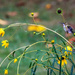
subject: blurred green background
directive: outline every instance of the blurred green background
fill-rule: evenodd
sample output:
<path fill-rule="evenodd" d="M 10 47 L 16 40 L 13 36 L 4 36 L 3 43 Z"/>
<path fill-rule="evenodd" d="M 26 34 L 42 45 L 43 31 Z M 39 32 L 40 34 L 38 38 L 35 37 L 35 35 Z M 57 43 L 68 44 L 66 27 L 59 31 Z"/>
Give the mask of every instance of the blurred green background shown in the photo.
<path fill-rule="evenodd" d="M 6 27 L 11 24 L 14 23 L 34 23 L 32 17 L 29 16 L 29 13 L 34 12 L 38 14 L 40 14 L 35 17 L 35 20 L 37 24 L 45 25 L 45 26 L 54 30 L 58 30 L 56 31 L 58 32 L 62 35 L 66 37 L 64 32 L 62 26 L 63 21 L 61 16 L 56 14 L 57 7 L 58 8 L 62 8 L 63 10 L 64 15 L 66 22 L 67 22 L 73 26 L 75 29 L 75 0 L 0 0 L 0 28 L 2 27 Z M 38 41 L 42 41 L 43 39 L 41 35 L 35 35 L 34 37 L 33 32 L 31 32 L 27 31 L 27 26 L 22 26 L 24 27 L 12 27 L 8 29 L 5 30 L 5 34 L 4 37 L 0 37 L 0 41 L 1 43 L 1 41 L 6 39 L 9 40 L 9 47 L 5 49 L 5 48 L 1 46 L 2 45 L 0 42 L 0 45 L 0 64 L 2 60 L 12 51 L 20 47 L 29 45 L 33 43 Z M 32 61 L 27 59 L 22 59 L 20 66 L 20 75 L 21 75 L 28 69 L 29 63 Z M 13 64 L 12 62 L 9 68 L 9 74 L 7 75 L 16 75 L 17 64 L 19 63 L 17 63 Z M 53 40 L 56 35 L 54 33 L 47 31 L 45 31 L 46 37 L 44 37 L 50 41 Z M 29 49 L 31 50 L 48 49 L 43 45 L 45 44 L 38 44 L 36 45 Z M 5 69 L 7 65 L 10 60 L 7 59 L 3 64 L 1 68 L 0 69 L 0 75 L 4 75 L 4 69 Z M 38 55 L 35 54 L 37 53 L 32 53 L 26 56 L 30 57 L 34 59 L 37 58 L 39 59 L 40 62 L 40 57 L 44 54 L 46 53 L 41 53 Z M 46 69 L 38 67 L 38 69 L 36 73 L 36 75 L 46 75 Z M 17 54 L 14 56 L 20 55 L 18 54 L 22 53 L 23 49 L 19 50 L 20 51 L 15 53 Z M 57 40 L 59 44 L 61 43 L 58 36 L 57 35 L 58 39 Z M 30 70 L 29 72 L 25 75 L 30 75 Z"/>

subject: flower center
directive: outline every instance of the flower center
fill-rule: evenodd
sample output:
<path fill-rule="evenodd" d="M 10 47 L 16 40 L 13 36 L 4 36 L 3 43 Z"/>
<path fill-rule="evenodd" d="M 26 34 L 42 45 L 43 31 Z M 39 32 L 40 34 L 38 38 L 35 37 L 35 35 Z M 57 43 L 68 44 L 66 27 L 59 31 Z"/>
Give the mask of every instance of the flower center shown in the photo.
<path fill-rule="evenodd" d="M 61 10 L 58 10 L 59 15 L 61 12 Z"/>
<path fill-rule="evenodd" d="M 64 60 L 64 57 L 62 57 L 62 60 Z"/>

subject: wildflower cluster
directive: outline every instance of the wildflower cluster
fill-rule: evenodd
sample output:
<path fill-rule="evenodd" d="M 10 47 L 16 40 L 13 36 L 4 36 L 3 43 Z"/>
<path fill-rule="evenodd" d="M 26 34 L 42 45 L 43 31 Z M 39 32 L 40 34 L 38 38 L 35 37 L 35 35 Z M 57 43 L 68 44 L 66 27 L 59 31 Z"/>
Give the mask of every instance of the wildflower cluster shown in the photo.
<path fill-rule="evenodd" d="M 8 49 L 9 44 L 8 40 L 3 40 L 2 42 L 2 46 L 5 46 L 5 49 L 7 47 Z M 5 33 L 4 28 L 0 28 L 0 36 L 2 36 L 3 37 Z"/>
<path fill-rule="evenodd" d="M 69 73 L 67 69 L 68 61 L 71 65 L 72 63 L 71 74 L 73 74 L 73 67 L 75 67 L 73 56 L 73 53 L 74 45 L 71 44 L 67 39 L 57 32 L 53 30 L 42 25 L 34 24 L 20 23 L 16 23 L 18 24 L 12 24 L 8 26 L 8 27 L 4 29 L 5 28 L 0 28 L 0 36 L 2 36 L 3 37 L 5 33 L 5 29 L 16 26 L 21 26 L 28 25 L 27 30 L 33 32 L 32 36 L 34 34 L 36 36 L 41 36 L 42 41 L 38 41 L 26 46 L 24 46 L 14 50 L 7 56 L 6 57 L 1 63 L 0 66 L 1 67 L 4 62 L 7 58 L 10 59 L 8 64 L 7 65 L 5 70 L 4 73 L 6 75 L 8 74 L 9 66 L 11 63 L 15 65 L 18 63 L 17 70 L 17 75 L 20 75 L 19 68 L 21 60 L 24 59 L 26 60 L 27 58 L 29 61 L 29 65 L 26 66 L 28 66 L 30 67 L 26 70 L 25 71 L 23 75 L 27 75 L 27 71 L 28 73 L 31 68 L 31 74 L 34 75 L 36 74 L 36 70 L 38 70 L 37 68 L 39 67 L 37 66 L 42 67 L 47 71 L 47 75 L 52 75 L 52 74 L 56 75 L 57 73 L 56 71 L 60 72 L 59 73 L 59 75 L 63 74 L 64 75 L 70 75 L 70 71 Z M 65 23 L 63 23 L 63 30 L 65 30 L 65 32 L 72 32 L 70 33 L 74 34 L 74 30 L 70 27 L 72 26 L 69 26 Z M 49 36 L 49 32 L 46 31 L 52 31 L 50 32 L 54 33 L 60 37 L 61 43 L 61 44 L 57 41 L 58 37 L 55 36 L 55 37 L 50 40 L 47 36 L 48 34 Z M 3 40 L 2 42 L 2 46 L 5 46 L 5 48 L 8 48 L 9 44 L 8 40 Z M 63 10 L 60 8 L 58 8 L 56 12 L 57 14 L 62 15 L 63 18 Z M 36 45 L 39 44 L 39 48 L 41 45 L 43 47 L 39 49 L 40 48 L 34 50 L 35 47 L 33 46 Z M 21 51 L 22 52 L 18 55 L 15 55 L 20 49 Z M 34 17 L 34 13 L 31 13 L 32 17 Z M 24 61 L 22 62 L 26 65 L 25 63 Z M 30 47 L 34 47 L 33 49 Z M 29 53 L 33 53 L 32 55 Z M 39 34 L 37 35 L 35 34 Z M 26 62 L 28 62 L 27 60 Z M 22 49 L 24 50 L 21 50 Z"/>

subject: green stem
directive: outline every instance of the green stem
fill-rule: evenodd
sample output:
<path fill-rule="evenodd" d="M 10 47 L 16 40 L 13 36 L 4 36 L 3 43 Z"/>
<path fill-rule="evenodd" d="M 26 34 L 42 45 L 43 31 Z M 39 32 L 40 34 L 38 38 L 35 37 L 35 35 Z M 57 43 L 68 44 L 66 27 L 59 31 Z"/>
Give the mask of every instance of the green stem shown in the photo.
<path fill-rule="evenodd" d="M 4 61 L 15 51 L 17 51 L 21 49 L 27 47 L 25 46 L 18 48 L 13 51 L 8 55 L 7 54 L 7 58 L 6 56 L 5 59 L 1 62 L 0 67 L 1 67 Z"/>
<path fill-rule="evenodd" d="M 60 66 L 59 75 L 61 75 L 61 69 L 62 59 L 62 55 L 60 61 Z"/>
<path fill-rule="evenodd" d="M 59 60 L 60 60 L 58 55 L 56 51 L 56 49 L 53 43 L 53 48 L 55 52 L 58 59 Z"/>

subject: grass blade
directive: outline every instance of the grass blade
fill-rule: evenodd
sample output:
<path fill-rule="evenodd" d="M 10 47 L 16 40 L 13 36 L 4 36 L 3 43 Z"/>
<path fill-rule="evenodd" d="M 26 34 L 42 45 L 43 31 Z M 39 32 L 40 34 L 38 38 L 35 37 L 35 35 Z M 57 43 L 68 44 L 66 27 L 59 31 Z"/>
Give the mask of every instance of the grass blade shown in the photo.
<path fill-rule="evenodd" d="M 31 61 L 29 67 L 30 68 L 31 67 L 32 63 Z"/>
<path fill-rule="evenodd" d="M 55 63 L 55 58 L 52 65 L 53 68 Z M 53 70 L 51 68 L 50 75 L 52 75 Z"/>
<path fill-rule="evenodd" d="M 59 57 L 56 51 L 56 49 L 53 43 L 53 48 L 55 52 L 58 59 L 59 59 Z"/>
<path fill-rule="evenodd" d="M 49 67 L 47 70 L 47 75 L 49 75 Z"/>
<path fill-rule="evenodd" d="M 61 67 L 62 59 L 62 55 L 60 61 L 60 66 L 59 75 L 61 75 Z"/>
<path fill-rule="evenodd" d="M 36 72 L 37 66 L 37 64 L 34 69 L 34 72 Z"/>
<path fill-rule="evenodd" d="M 73 75 L 73 71 L 74 67 L 72 64 L 71 71 L 71 75 Z"/>

